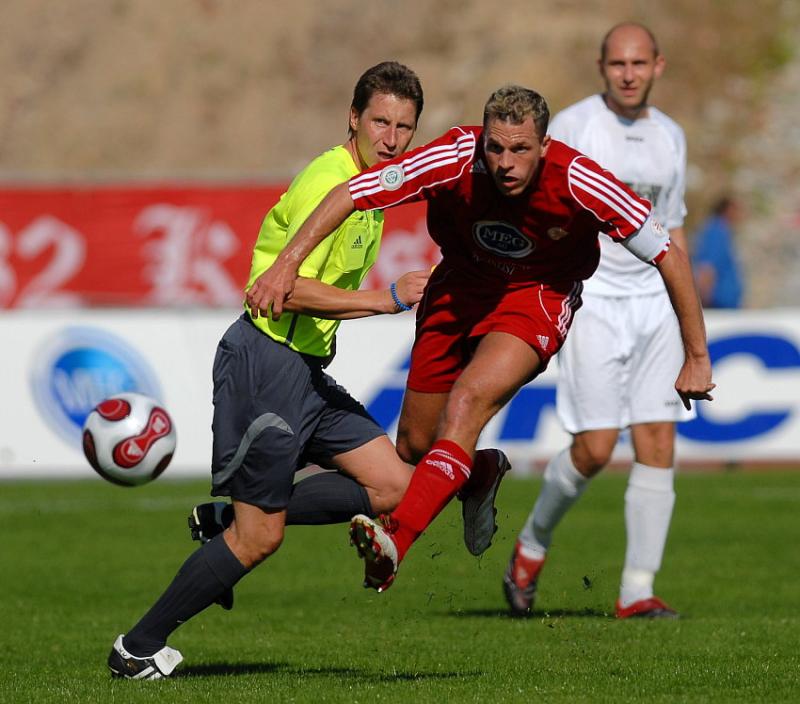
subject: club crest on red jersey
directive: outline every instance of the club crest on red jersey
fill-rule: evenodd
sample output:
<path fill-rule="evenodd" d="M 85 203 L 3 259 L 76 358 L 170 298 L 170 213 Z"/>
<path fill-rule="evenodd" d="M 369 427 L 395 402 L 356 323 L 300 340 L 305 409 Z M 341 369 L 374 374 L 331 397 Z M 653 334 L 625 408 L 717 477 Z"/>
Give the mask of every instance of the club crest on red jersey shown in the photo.
<path fill-rule="evenodd" d="M 382 169 L 379 175 L 379 181 L 382 188 L 387 191 L 394 191 L 402 187 L 405 179 L 404 172 L 402 166 L 398 164 L 392 164 Z"/>
<path fill-rule="evenodd" d="M 479 221 L 473 224 L 473 237 L 476 243 L 484 249 L 498 255 L 517 259 L 525 257 L 534 250 L 535 244 L 514 227 L 507 223 L 495 221 Z"/>

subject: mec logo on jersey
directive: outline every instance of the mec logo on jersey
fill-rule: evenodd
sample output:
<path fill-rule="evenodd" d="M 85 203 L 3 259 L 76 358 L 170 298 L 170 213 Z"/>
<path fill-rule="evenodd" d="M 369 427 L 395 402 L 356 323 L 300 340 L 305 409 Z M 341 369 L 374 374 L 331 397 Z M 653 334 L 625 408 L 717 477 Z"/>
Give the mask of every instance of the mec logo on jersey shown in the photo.
<path fill-rule="evenodd" d="M 40 348 L 33 364 L 31 379 L 32 392 L 38 410 L 60 437 L 71 445 L 80 447 L 83 422 L 96 404 L 109 396 L 126 391 L 135 391 L 157 398 L 161 397 L 158 381 L 149 364 L 126 341 L 101 329 L 88 327 L 70 327 L 64 329 Z"/>
<path fill-rule="evenodd" d="M 498 255 L 517 259 L 525 257 L 533 251 L 534 243 L 515 228 L 507 223 L 494 221 L 478 221 L 473 226 L 473 237 L 476 243 L 484 249 Z"/>

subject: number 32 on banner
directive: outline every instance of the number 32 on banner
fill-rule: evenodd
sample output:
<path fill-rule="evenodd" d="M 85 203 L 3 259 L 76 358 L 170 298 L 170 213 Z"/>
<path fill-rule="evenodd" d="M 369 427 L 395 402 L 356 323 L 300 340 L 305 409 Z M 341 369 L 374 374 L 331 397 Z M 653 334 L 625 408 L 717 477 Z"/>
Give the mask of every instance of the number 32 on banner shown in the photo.
<path fill-rule="evenodd" d="M 0 308 L 14 307 L 29 308 L 44 305 L 51 307 L 67 307 L 81 305 L 82 300 L 76 293 L 58 290 L 80 272 L 86 258 L 86 243 L 81 233 L 54 217 L 44 214 L 38 217 L 13 236 L 6 226 L 0 221 Z M 10 262 L 12 255 L 19 259 L 32 260 L 49 250 L 51 254 L 42 268 L 18 290 L 18 277 Z"/>

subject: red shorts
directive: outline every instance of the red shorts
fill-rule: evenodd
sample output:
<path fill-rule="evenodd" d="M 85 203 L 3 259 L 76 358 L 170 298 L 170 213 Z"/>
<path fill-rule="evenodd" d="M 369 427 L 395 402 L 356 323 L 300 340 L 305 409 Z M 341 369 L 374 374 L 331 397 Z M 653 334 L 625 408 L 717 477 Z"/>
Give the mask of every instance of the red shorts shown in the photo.
<path fill-rule="evenodd" d="M 560 287 L 533 282 L 527 285 L 514 284 L 514 288 L 488 286 L 444 265 L 439 265 L 431 278 L 417 312 L 416 334 L 407 385 L 410 390 L 431 393 L 448 392 L 470 360 L 480 338 L 490 332 L 509 333 L 529 344 L 541 359 L 536 375 L 545 370 L 551 358 L 562 346 L 575 312 L 581 305 L 582 281 L 571 282 Z"/>

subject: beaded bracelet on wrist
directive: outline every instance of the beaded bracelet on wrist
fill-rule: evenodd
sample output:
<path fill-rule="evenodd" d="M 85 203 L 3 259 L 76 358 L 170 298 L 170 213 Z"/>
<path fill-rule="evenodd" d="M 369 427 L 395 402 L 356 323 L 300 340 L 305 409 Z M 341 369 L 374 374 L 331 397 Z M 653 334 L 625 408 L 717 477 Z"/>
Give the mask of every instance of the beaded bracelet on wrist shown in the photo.
<path fill-rule="evenodd" d="M 394 302 L 397 308 L 401 311 L 408 311 L 412 310 L 412 306 L 407 305 L 401 301 L 397 293 L 397 285 L 395 281 L 390 284 L 390 292 Z"/>

